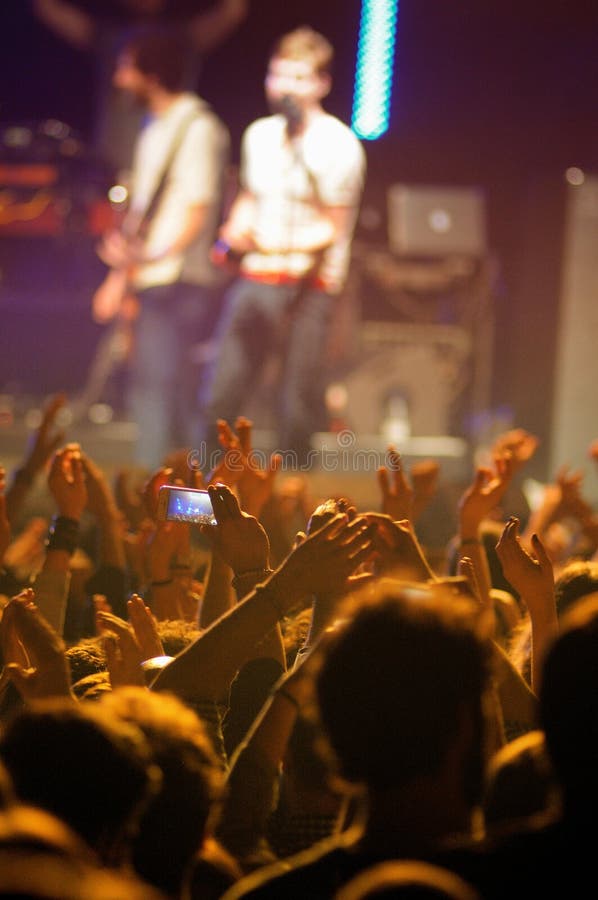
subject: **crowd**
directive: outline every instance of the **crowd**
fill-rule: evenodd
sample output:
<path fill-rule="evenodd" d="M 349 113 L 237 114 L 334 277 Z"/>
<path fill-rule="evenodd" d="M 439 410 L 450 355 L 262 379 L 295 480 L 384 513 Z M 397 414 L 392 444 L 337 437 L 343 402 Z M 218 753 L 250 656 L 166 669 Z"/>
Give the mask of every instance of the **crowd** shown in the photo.
<path fill-rule="evenodd" d="M 215 471 L 200 473 L 180 450 L 139 483 L 123 469 L 110 479 L 82 448 L 56 432 L 56 420 L 65 397 L 51 398 L 16 470 L 1 474 L 0 509 L 0 652 L 0 895 L 39 898 L 200 898 L 527 897 L 552 889 L 565 896 L 579 896 L 592 881 L 598 742 L 598 520 L 583 496 L 581 475 L 563 470 L 532 509 L 522 503 L 521 472 L 537 447 L 537 438 L 520 428 L 503 434 L 493 448 L 493 465 L 476 469 L 455 510 L 455 535 L 442 558 L 418 540 L 418 522 L 442 480 L 434 460 L 407 471 L 394 447 L 373 483 L 370 508 L 358 509 L 345 497 L 310 498 L 305 481 L 280 474 L 276 456 L 265 469 L 252 450 L 250 421 L 218 422 L 222 455 Z M 157 519 L 157 492 L 165 484 L 207 488 L 217 524 L 196 525 Z M 54 510 L 50 523 L 38 514 L 49 502 Z"/>

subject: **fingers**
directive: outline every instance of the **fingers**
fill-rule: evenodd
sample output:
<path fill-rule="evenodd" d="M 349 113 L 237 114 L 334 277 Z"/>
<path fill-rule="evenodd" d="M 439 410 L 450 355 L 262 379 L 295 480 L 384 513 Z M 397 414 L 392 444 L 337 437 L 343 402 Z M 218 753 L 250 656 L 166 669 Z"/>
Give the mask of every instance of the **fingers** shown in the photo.
<path fill-rule="evenodd" d="M 237 499 L 235 495 L 226 485 L 220 484 L 208 486 L 208 490 L 214 512 L 214 516 L 219 524 L 227 519 L 239 517 L 242 513 Z"/>
<path fill-rule="evenodd" d="M 387 497 L 390 491 L 389 477 L 387 468 L 384 466 L 380 466 L 377 471 L 377 480 L 383 497 Z"/>
<path fill-rule="evenodd" d="M 532 536 L 531 541 L 534 553 L 541 567 L 544 569 L 552 571 L 553 566 L 549 556 L 541 540 L 538 535 L 534 533 Z"/>
<path fill-rule="evenodd" d="M 253 422 L 245 417 L 238 417 L 235 423 L 235 428 L 238 438 L 240 448 L 244 456 L 250 456 L 252 448 L 252 432 Z"/>
<path fill-rule="evenodd" d="M 114 631 L 120 636 L 125 632 L 130 636 L 130 628 L 129 624 L 119 617 L 112 613 L 101 610 L 98 610 L 96 615 L 102 631 Z"/>
<path fill-rule="evenodd" d="M 224 450 L 238 449 L 240 445 L 240 441 L 231 428 L 227 421 L 223 419 L 217 419 L 217 436 L 220 444 Z"/>

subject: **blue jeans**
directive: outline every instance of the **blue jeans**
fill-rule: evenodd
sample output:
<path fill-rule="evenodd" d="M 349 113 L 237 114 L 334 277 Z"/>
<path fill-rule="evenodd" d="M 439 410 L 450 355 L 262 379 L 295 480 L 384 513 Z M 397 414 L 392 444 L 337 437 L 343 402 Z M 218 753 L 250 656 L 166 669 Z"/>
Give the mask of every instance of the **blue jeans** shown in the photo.
<path fill-rule="evenodd" d="M 129 403 L 130 412 L 139 429 L 136 459 L 139 464 L 152 469 L 160 465 L 165 455 L 177 447 L 192 446 L 195 429 L 195 389 L 196 377 L 190 357 L 191 349 L 195 343 L 208 339 L 213 328 L 218 297 L 216 293 L 200 286 L 180 282 L 174 284 L 152 287 L 139 292 L 140 314 L 136 323 L 133 354 L 130 368 Z"/>
<path fill-rule="evenodd" d="M 269 285 L 241 278 L 233 283 L 225 299 L 224 310 L 216 331 L 217 351 L 215 360 L 205 375 L 199 394 L 201 440 L 205 440 L 210 450 L 214 447 L 215 423 L 217 418 L 224 418 L 233 424 L 236 417 L 244 413 L 246 402 L 256 384 L 268 355 L 273 351 L 278 352 L 283 362 L 278 414 L 278 449 L 295 450 L 301 462 L 309 448 L 311 435 L 320 424 L 325 350 L 333 299 L 329 294 L 314 288 L 302 288 L 297 285 Z"/>

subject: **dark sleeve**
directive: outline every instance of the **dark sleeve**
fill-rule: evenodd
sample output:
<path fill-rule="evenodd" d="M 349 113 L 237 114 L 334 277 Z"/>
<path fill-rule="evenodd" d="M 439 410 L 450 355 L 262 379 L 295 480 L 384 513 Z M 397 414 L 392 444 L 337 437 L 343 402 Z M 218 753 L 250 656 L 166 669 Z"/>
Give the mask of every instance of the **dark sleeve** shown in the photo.
<path fill-rule="evenodd" d="M 249 660 L 240 670 L 231 684 L 229 699 L 229 706 L 223 722 L 224 743 L 229 760 L 238 745 L 242 742 L 255 719 L 267 700 L 274 685 L 283 674 L 283 668 L 277 660 L 265 657 Z"/>

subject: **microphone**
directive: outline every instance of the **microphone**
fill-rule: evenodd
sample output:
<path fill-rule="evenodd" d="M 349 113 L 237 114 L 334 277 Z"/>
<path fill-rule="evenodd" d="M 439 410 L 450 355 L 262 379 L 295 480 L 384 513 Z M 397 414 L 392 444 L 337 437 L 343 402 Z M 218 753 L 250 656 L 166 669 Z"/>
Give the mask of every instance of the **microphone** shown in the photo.
<path fill-rule="evenodd" d="M 303 123 L 303 111 L 295 99 L 289 95 L 285 95 L 279 100 L 280 111 L 286 120 L 288 133 L 291 137 L 297 134 Z"/>

